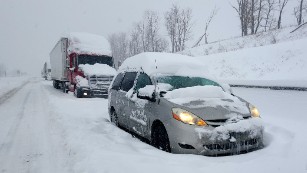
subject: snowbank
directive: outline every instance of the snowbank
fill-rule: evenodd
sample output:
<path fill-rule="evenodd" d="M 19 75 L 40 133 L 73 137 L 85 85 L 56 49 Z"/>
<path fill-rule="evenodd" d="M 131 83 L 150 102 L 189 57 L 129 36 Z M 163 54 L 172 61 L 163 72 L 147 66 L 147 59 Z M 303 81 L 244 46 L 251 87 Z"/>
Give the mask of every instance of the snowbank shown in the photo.
<path fill-rule="evenodd" d="M 109 43 L 107 39 L 101 36 L 88 33 L 82 33 L 74 32 L 66 35 L 65 38 L 68 38 L 68 51 L 69 53 L 86 54 L 102 55 L 106 55 L 111 56 L 112 54 L 111 49 Z"/>
<path fill-rule="evenodd" d="M 79 67 L 84 73 L 86 76 L 97 75 L 114 76 L 115 76 L 117 72 L 116 71 L 116 70 L 108 65 L 104 64 L 99 64 L 97 63 L 93 65 L 86 64 L 84 65 L 85 64 L 80 64 Z"/>
<path fill-rule="evenodd" d="M 244 49 L 236 51 L 209 55 L 196 58 L 204 63 L 211 73 L 220 80 L 229 82 L 231 84 L 245 84 L 249 81 L 253 84 L 263 85 L 268 84 L 278 86 L 294 86 L 307 87 L 307 58 L 306 60 L 307 51 L 306 47 L 307 43 L 307 38 L 276 44 L 260 47 Z"/>

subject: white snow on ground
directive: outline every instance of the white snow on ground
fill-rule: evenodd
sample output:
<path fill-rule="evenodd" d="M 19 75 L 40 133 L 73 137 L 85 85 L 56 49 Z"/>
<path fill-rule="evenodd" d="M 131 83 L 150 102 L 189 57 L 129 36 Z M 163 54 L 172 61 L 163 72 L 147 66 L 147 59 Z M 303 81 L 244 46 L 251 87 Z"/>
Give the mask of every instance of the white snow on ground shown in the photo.
<path fill-rule="evenodd" d="M 307 38 L 297 40 L 260 47 L 244 49 L 236 51 L 224 53 L 214 54 L 197 58 L 204 63 L 212 74 L 216 76 L 220 80 L 233 84 L 245 84 L 285 86 L 294 86 L 307 87 L 307 58 L 306 60 L 307 51 L 306 47 L 307 43 Z"/>
<path fill-rule="evenodd" d="M 73 33 L 68 33 L 63 37 L 68 38 L 68 52 L 71 53 L 86 54 L 105 55 L 111 56 L 112 54 L 110 46 L 108 40 L 102 36 L 97 35 L 88 33 L 71 32 Z"/>
<path fill-rule="evenodd" d="M 297 26 L 284 28 L 283 29 L 275 30 L 259 33 L 255 35 L 251 35 L 243 37 L 239 37 L 218 41 L 207 44 L 202 44 L 199 46 L 193 48 L 187 49 L 181 53 L 186 55 L 195 56 L 201 56 L 219 53 L 239 50 L 248 48 L 265 46 L 267 45 L 291 41 L 307 37 L 307 25 L 304 25 L 296 31 L 292 33 L 289 32 L 293 31 L 296 27 Z"/>
<path fill-rule="evenodd" d="M 88 76 L 93 75 L 102 75 L 111 76 L 115 76 L 117 72 L 116 71 L 116 70 L 108 65 L 104 64 L 99 64 L 97 63 L 93 65 L 85 64 L 80 64 L 79 67 L 84 73 L 84 74 Z"/>
<path fill-rule="evenodd" d="M 0 118 L 8 120 L 3 122 L 0 127 L 2 133 L 4 127 L 9 127 L 7 121 L 15 122 L 19 118 L 11 116 L 13 109 L 5 109 L 16 104 L 16 112 L 25 108 L 26 114 L 20 124 L 19 134 L 15 138 L 20 144 L 13 142 L 8 144 L 15 146 L 8 156 L 6 150 L 0 149 L 1 166 L 5 164 L 6 172 L 13 172 L 19 168 L 25 169 L 17 172 L 25 172 L 29 170 L 33 172 L 51 172 L 55 170 L 62 172 L 92 173 L 105 172 L 179 172 L 224 172 L 234 173 L 241 172 L 257 173 L 262 172 L 307 172 L 306 149 L 305 145 L 307 141 L 305 124 L 307 120 L 306 113 L 307 92 L 285 91 L 277 91 L 258 89 L 234 89 L 234 93 L 253 103 L 260 109 L 262 118 L 265 124 L 265 148 L 260 150 L 240 155 L 220 157 L 210 157 L 194 155 L 172 154 L 161 151 L 133 137 L 128 133 L 118 128 L 109 122 L 109 116 L 107 110 L 108 101 L 104 99 L 76 99 L 72 93 L 66 94 L 53 88 L 51 82 L 44 82 L 29 83 L 24 89 L 24 94 L 15 95 L 6 106 L 0 105 Z M 35 105 L 17 102 L 30 92 L 29 100 L 35 99 Z M 28 134 L 31 138 L 27 139 L 22 134 Z M 11 164 L 2 160 L 12 160 Z M 34 146 L 28 145 L 34 140 Z M 58 165 L 52 168 L 52 164 Z M 37 135 L 31 137 L 32 133 Z"/>
<path fill-rule="evenodd" d="M 21 86 L 30 78 L 26 76 L 21 76 L 19 77 L 0 77 L 0 97 L 8 92 Z"/>

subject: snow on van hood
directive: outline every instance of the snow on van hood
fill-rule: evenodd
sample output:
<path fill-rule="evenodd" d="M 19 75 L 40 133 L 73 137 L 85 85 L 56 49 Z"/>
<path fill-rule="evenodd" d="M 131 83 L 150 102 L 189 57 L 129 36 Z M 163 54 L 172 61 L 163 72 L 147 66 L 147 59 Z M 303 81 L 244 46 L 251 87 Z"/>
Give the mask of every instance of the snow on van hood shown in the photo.
<path fill-rule="evenodd" d="M 85 64 L 81 64 L 79 65 L 79 69 L 81 69 L 84 73 L 86 76 L 97 75 L 114 76 L 116 75 L 116 70 L 108 65 L 104 64 L 99 64 L 97 63 L 93 65 Z"/>
<path fill-rule="evenodd" d="M 111 56 L 112 54 L 108 40 L 105 37 L 93 34 L 88 33 L 84 33 L 74 32 L 66 35 L 65 38 L 68 38 L 68 53 L 72 53 L 73 52 L 79 54 L 87 54 L 104 55 Z"/>
<path fill-rule="evenodd" d="M 197 109 L 209 107 L 214 108 L 221 107 L 226 109 L 232 112 L 236 112 L 242 114 L 249 114 L 249 110 L 247 106 L 247 103 L 242 101 L 238 98 L 226 92 L 224 92 L 222 88 L 217 86 L 197 86 L 193 87 L 190 87 L 177 89 L 170 91 L 169 91 L 165 94 L 164 98 L 176 104 L 187 107 L 191 109 Z"/>

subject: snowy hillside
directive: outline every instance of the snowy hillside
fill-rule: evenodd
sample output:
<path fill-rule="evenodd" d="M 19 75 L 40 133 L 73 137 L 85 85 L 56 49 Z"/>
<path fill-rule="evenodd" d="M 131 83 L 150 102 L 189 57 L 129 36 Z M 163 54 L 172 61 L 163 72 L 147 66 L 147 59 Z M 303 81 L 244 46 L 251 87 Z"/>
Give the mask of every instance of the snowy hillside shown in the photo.
<path fill-rule="evenodd" d="M 240 37 L 199 46 L 180 53 L 198 57 L 201 61 L 205 63 L 211 73 L 220 80 L 232 84 L 247 85 L 274 86 L 297 87 L 307 87 L 307 52 L 306 48 L 307 42 L 307 24 L 295 31 L 291 33 L 297 27 L 291 27 L 280 30 L 266 32 L 244 37 Z"/>
<path fill-rule="evenodd" d="M 306 47 L 307 43 L 307 38 L 259 47 L 243 49 L 241 50 L 198 57 L 201 61 L 205 63 L 211 73 L 221 80 L 226 80 L 232 84 L 246 84 L 247 79 L 249 84 L 264 85 L 287 86 L 294 86 L 307 87 L 307 58 L 306 60 L 307 51 Z"/>
<path fill-rule="evenodd" d="M 272 44 L 280 43 L 288 41 L 290 41 L 298 39 L 305 37 L 307 37 L 307 25 L 304 25 L 296 31 L 292 33 L 289 32 L 293 31 L 297 27 L 290 27 L 278 30 L 276 30 L 255 34 L 257 35 L 252 35 L 244 37 L 238 37 L 230 39 L 218 41 L 207 44 L 203 44 L 199 46 L 183 51 L 182 54 L 193 56 L 200 56 L 214 54 L 218 53 L 234 51 L 247 48 L 264 46 Z"/>

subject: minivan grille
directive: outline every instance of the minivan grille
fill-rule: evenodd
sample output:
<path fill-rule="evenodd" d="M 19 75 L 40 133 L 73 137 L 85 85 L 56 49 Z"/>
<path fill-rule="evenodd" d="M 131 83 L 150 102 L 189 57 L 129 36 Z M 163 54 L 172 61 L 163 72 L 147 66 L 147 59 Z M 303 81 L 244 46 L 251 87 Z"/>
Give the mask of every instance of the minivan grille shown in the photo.
<path fill-rule="evenodd" d="M 251 139 L 243 141 L 233 143 L 233 142 L 226 143 L 222 144 L 212 144 L 204 145 L 205 148 L 209 150 L 229 150 L 239 148 L 237 147 L 250 146 L 256 145 L 258 144 L 258 140 L 256 139 Z"/>
<path fill-rule="evenodd" d="M 206 120 L 205 122 L 209 125 L 215 127 L 217 127 L 224 124 L 224 122 L 225 124 L 228 119 L 217 119 L 215 120 Z M 251 118 L 249 117 L 242 117 L 245 119 Z"/>

